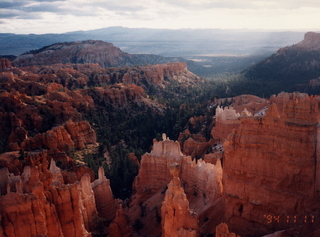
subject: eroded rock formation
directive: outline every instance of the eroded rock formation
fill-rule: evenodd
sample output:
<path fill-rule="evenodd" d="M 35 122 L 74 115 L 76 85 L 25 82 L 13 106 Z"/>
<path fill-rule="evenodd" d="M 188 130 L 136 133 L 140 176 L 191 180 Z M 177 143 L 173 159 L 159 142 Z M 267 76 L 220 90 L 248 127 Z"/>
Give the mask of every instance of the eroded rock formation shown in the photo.
<path fill-rule="evenodd" d="M 319 50 L 320 48 L 320 33 L 312 32 L 307 32 L 304 37 L 303 41 L 302 41 L 295 45 L 295 47 L 299 47 L 309 49 L 315 50 Z"/>
<path fill-rule="evenodd" d="M 15 65 L 20 66 L 47 65 L 58 63 L 97 63 L 104 67 L 108 67 L 117 66 L 125 61 L 130 61 L 131 56 L 129 54 L 125 53 L 118 48 L 109 43 L 101 41 L 87 40 L 88 41 L 77 42 L 63 43 L 59 43 L 44 47 L 44 48 L 20 55 L 14 62 Z"/>
<path fill-rule="evenodd" d="M 7 161 L 13 165 L 0 169 L 0 217 L 1 223 L 0 236 L 32 236 L 43 235 L 60 237 L 67 236 L 76 237 L 91 236 L 90 232 L 95 228 L 94 218 L 101 212 L 102 217 L 109 216 L 110 222 L 115 215 L 116 208 L 112 193 L 110 189 L 109 182 L 104 176 L 103 172 L 100 171 L 99 179 L 91 184 L 91 173 L 82 172 L 78 166 L 75 170 L 63 171 L 58 167 L 52 157 L 49 165 L 49 157 L 47 151 L 33 152 L 27 154 L 23 161 L 23 167 L 17 152 L 5 153 L 0 156 L 0 162 Z M 108 210 L 101 204 L 103 196 L 107 202 Z M 75 176 L 75 179 L 69 179 L 68 176 Z M 12 171 L 16 173 L 9 173 Z"/>
<path fill-rule="evenodd" d="M 317 151 L 318 143 L 319 98 L 297 93 L 291 94 L 283 93 L 270 99 L 271 103 L 266 111 L 266 115 L 239 117 L 240 123 L 238 129 L 234 129 L 224 144 L 225 151 L 223 181 L 226 200 L 226 212 L 228 223 L 231 229 L 243 236 L 258 236 L 279 229 L 284 229 L 298 224 L 297 219 L 294 223 L 289 219 L 299 215 L 308 216 L 319 216 L 314 211 L 320 207 L 317 201 L 319 189 L 318 160 L 319 155 Z"/>
<path fill-rule="evenodd" d="M 108 237 L 131 237 L 133 233 L 132 227 L 130 226 L 129 225 L 128 217 L 125 215 L 121 204 L 120 203 L 118 211 L 116 212 L 116 216 L 115 218 L 111 223 L 109 227 L 109 233 Z"/>
<path fill-rule="evenodd" d="M 218 106 L 216 110 L 216 126 L 212 129 L 211 133 L 212 137 L 219 139 L 223 142 L 232 131 L 233 129 L 238 128 L 240 124 L 240 119 L 239 121 L 240 114 L 238 113 L 231 107 L 222 108 Z"/>
<path fill-rule="evenodd" d="M 202 160 L 192 161 L 191 157 L 185 156 L 181 153 L 179 143 L 170 140 L 163 134 L 163 141 L 155 141 L 151 153 L 147 153 L 142 157 L 138 176 L 136 178 L 134 184 L 135 194 L 131 197 L 131 201 L 126 212 L 133 224 L 137 218 L 142 222 L 143 226 L 140 232 L 149 236 L 158 236 L 161 232 L 160 219 L 160 212 L 161 204 L 164 199 L 164 194 L 167 188 L 167 184 L 171 181 L 172 177 L 170 173 L 170 164 L 175 163 L 180 164 L 181 170 L 180 177 L 183 189 L 185 190 L 186 196 L 189 201 L 190 209 L 198 214 L 200 233 L 215 233 L 215 227 L 223 218 L 223 200 L 221 199 L 222 185 L 221 181 L 222 171 L 220 161 L 215 165 L 203 162 Z M 215 204 L 220 207 L 214 208 Z"/>
<path fill-rule="evenodd" d="M 224 223 L 219 224 L 216 228 L 216 233 L 215 237 L 241 237 L 239 236 L 234 233 L 230 233 L 229 230 L 228 225 Z"/>
<path fill-rule="evenodd" d="M 113 197 L 113 195 L 110 186 L 110 182 L 105 176 L 103 167 L 99 167 L 98 174 L 98 179 L 94 181 L 91 185 L 94 192 L 95 199 L 98 212 L 99 212 L 99 216 L 103 218 L 107 221 L 109 222 L 113 220 L 114 220 L 117 209 L 117 206 Z"/>
<path fill-rule="evenodd" d="M 2 70 L 11 69 L 12 67 L 12 65 L 10 61 L 6 58 L 1 58 L 0 61 L 0 70 Z"/>
<path fill-rule="evenodd" d="M 162 237 L 170 237 L 174 236 L 181 237 L 194 237 L 198 236 L 198 223 L 196 214 L 190 211 L 189 206 L 189 202 L 187 199 L 183 189 L 181 186 L 181 182 L 179 177 L 180 173 L 180 167 L 177 163 L 173 163 L 170 167 L 170 172 L 173 177 L 172 181 L 168 184 L 168 188 L 165 194 L 165 197 L 161 207 L 162 225 Z"/>
<path fill-rule="evenodd" d="M 70 120 L 61 126 L 53 128 L 45 133 L 41 134 L 37 134 L 35 137 L 26 139 L 21 143 L 21 148 L 27 151 L 33 149 L 45 148 L 50 150 L 51 149 L 57 149 L 60 151 L 66 151 L 69 149 L 83 149 L 86 144 L 96 144 L 96 135 L 94 131 L 91 127 L 89 123 L 85 121 L 83 121 L 76 123 Z"/>

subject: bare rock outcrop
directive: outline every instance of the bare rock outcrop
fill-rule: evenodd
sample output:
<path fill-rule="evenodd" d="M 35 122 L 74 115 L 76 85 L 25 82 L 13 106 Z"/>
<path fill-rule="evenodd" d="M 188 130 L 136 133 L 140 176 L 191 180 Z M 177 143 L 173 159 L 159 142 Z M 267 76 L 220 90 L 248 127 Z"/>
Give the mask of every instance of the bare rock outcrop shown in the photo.
<path fill-rule="evenodd" d="M 168 184 L 168 188 L 165 194 L 165 197 L 161 207 L 162 225 L 162 236 L 165 237 L 177 236 L 178 237 L 194 237 L 198 236 L 198 223 L 196 214 L 191 212 L 189 208 L 189 202 L 187 199 L 183 189 L 181 186 L 181 182 L 179 177 L 180 171 L 180 167 L 177 163 L 173 163 L 170 167 L 170 172 L 173 176 L 172 181 Z"/>
<path fill-rule="evenodd" d="M 303 41 L 300 42 L 293 47 L 307 48 L 305 49 L 319 50 L 320 48 L 320 33 L 312 32 L 309 32 L 305 33 Z"/>
<path fill-rule="evenodd" d="M 25 150 L 44 148 L 51 149 L 57 149 L 60 151 L 66 151 L 73 148 L 79 149 L 83 149 L 86 144 L 96 144 L 96 135 L 94 131 L 91 127 L 89 123 L 85 121 L 78 122 L 74 122 L 70 120 L 65 123 L 61 126 L 53 128 L 53 129 L 41 134 L 37 134 L 36 136 L 31 138 L 25 139 L 21 145 L 21 148 Z"/>
<path fill-rule="evenodd" d="M 103 167 L 99 167 L 98 174 L 98 179 L 94 181 L 91 185 L 94 193 L 95 199 L 96 204 L 99 216 L 105 219 L 106 221 L 111 222 L 115 217 L 117 210 L 117 206 L 114 199 L 111 188 L 110 187 L 110 182 L 105 176 Z"/>
<path fill-rule="evenodd" d="M 96 231 L 97 225 L 95 221 L 98 215 L 108 221 L 107 226 L 114 219 L 117 209 L 116 204 L 111 191 L 109 181 L 105 178 L 103 170 L 100 167 L 99 179 L 91 183 L 91 173 L 83 173 L 81 177 L 74 179 L 72 183 L 68 181 L 73 179 L 66 179 L 67 173 L 76 177 L 78 176 L 78 170 L 63 171 L 58 167 L 52 158 L 49 165 L 49 158 L 47 152 L 43 151 L 41 152 L 30 152 L 24 159 L 25 166 L 23 168 L 23 173 L 17 170 L 17 174 L 10 173 L 7 167 L 0 169 L 0 217 L 1 223 L 0 232 L 0 236 L 8 236 L 12 237 L 25 236 L 35 236 L 39 235 L 51 237 L 76 237 L 91 236 L 91 231 Z M 18 152 L 8 154 L 1 154 L 0 160 L 7 160 L 13 163 L 15 159 L 18 160 Z"/>
<path fill-rule="evenodd" d="M 108 67 L 117 66 L 124 63 L 126 61 L 130 61 L 131 56 L 113 45 L 113 44 L 101 41 L 88 40 L 86 41 L 76 42 L 62 43 L 58 43 L 21 55 L 14 60 L 14 65 L 21 66 L 46 65 L 57 63 L 97 63 L 104 67 Z"/>
<path fill-rule="evenodd" d="M 122 206 L 122 204 L 120 204 L 117 213 L 116 211 L 116 216 L 114 220 L 111 223 L 109 227 L 109 233 L 108 237 L 131 237 L 133 233 L 132 227 L 130 226 L 129 225 L 128 217 L 125 215 Z"/>
<path fill-rule="evenodd" d="M 161 233 L 160 218 L 160 212 L 161 204 L 164 199 L 164 195 L 167 188 L 167 184 L 171 181 L 172 177 L 170 173 L 170 166 L 173 162 L 179 164 L 181 168 L 180 179 L 191 209 L 198 214 L 200 233 L 215 233 L 215 226 L 221 222 L 223 208 L 223 203 L 221 199 L 222 187 L 222 169 L 219 161 L 216 165 L 203 162 L 202 160 L 194 161 L 188 156 L 184 156 L 181 152 L 179 143 L 172 141 L 163 134 L 163 141 L 155 141 L 151 153 L 147 153 L 142 156 L 139 173 L 134 182 L 134 186 L 135 194 L 131 197 L 131 201 L 126 212 L 132 222 L 132 226 L 137 218 L 142 222 L 143 227 L 139 232 L 150 236 L 156 236 Z M 219 202 L 219 208 L 212 208 Z"/>
<path fill-rule="evenodd" d="M 12 69 L 10 68 L 12 68 L 12 64 L 11 64 L 10 60 L 9 60 L 6 58 L 1 58 L 0 61 L 0 70 Z"/>
<path fill-rule="evenodd" d="M 84 175 L 78 183 L 64 185 L 62 177 L 59 167 L 55 167 L 54 160 L 48 171 L 44 165 L 29 166 L 25 166 L 22 176 L 14 176 L 7 172 L 7 178 L 1 180 L 1 184 L 7 187 L 6 193 L 1 192 L 2 196 L 0 199 L 0 211 L 2 231 L 3 236 L 8 236 L 12 237 L 19 236 L 34 236 L 38 235 L 57 236 L 91 236 L 89 232 L 92 227 L 91 221 L 96 211 L 95 200 L 91 187 L 89 175 Z"/>
<path fill-rule="evenodd" d="M 239 236 L 234 233 L 230 233 L 229 230 L 228 225 L 224 223 L 219 224 L 216 228 L 216 233 L 215 237 L 241 237 Z"/>
<path fill-rule="evenodd" d="M 225 153 L 224 160 L 223 179 L 226 202 L 226 213 L 228 224 L 232 230 L 243 236 L 255 236 L 270 233 L 275 230 L 288 228 L 299 224 L 303 219 L 292 221 L 292 217 L 301 215 L 308 216 L 318 215 L 314 212 L 320 205 L 317 199 L 319 190 L 318 153 L 319 134 L 318 129 L 319 107 L 319 97 L 310 97 L 305 94 L 295 93 L 291 94 L 283 93 L 271 98 L 271 104 L 266 111 L 266 115 L 239 117 L 240 123 L 238 129 L 234 129 L 224 144 Z"/>
<path fill-rule="evenodd" d="M 122 84 L 115 84 L 106 88 L 96 87 L 94 91 L 96 98 L 97 103 L 100 103 L 109 104 L 115 107 L 122 107 L 127 105 L 131 103 L 136 103 L 140 106 L 144 102 L 144 98 L 146 95 L 145 91 L 139 86 L 132 84 L 128 85 Z"/>
<path fill-rule="evenodd" d="M 239 96 L 230 98 L 226 98 L 216 101 L 217 106 L 216 111 L 216 123 L 211 132 L 212 137 L 218 139 L 223 142 L 227 138 L 228 134 L 232 132 L 232 130 L 238 128 L 240 124 L 240 117 L 255 115 L 261 115 L 265 114 L 265 111 L 269 103 L 269 101 L 265 99 L 255 96 L 251 95 L 241 95 Z M 223 104 L 229 104 L 229 106 L 223 106 Z"/>

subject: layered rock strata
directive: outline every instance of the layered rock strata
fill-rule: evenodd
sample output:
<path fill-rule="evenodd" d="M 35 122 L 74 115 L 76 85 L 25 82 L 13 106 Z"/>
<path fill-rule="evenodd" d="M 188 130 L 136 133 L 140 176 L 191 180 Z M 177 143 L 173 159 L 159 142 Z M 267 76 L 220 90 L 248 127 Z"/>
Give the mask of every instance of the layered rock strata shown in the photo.
<path fill-rule="evenodd" d="M 45 148 L 50 150 L 54 149 L 58 149 L 60 151 L 66 151 L 69 149 L 83 149 L 86 144 L 96 144 L 96 135 L 94 131 L 91 127 L 89 123 L 85 121 L 78 122 L 74 122 L 70 120 L 64 124 L 46 132 L 24 140 L 21 145 L 21 148 L 27 151 L 33 149 L 38 149 Z"/>
<path fill-rule="evenodd" d="M 216 120 L 215 121 L 216 123 L 214 127 L 211 132 L 212 137 L 218 139 L 223 142 L 227 138 L 228 134 L 232 132 L 232 130 L 239 127 L 240 123 L 239 119 L 242 117 L 254 115 L 255 116 L 260 115 L 264 115 L 269 102 L 268 100 L 256 96 L 250 95 L 240 95 L 240 96 L 229 98 L 221 99 L 215 102 L 215 105 L 217 105 L 215 116 Z M 228 104 L 230 106 L 224 106 L 224 104 Z"/>
<path fill-rule="evenodd" d="M 116 212 L 116 216 L 114 220 L 111 223 L 109 227 L 109 233 L 108 237 L 129 237 L 133 236 L 133 231 L 131 226 L 129 226 L 129 223 L 128 218 L 124 213 L 122 206 L 120 203 L 118 211 Z"/>
<path fill-rule="evenodd" d="M 99 63 L 103 67 L 109 67 L 116 66 L 121 63 L 125 61 L 130 61 L 131 56 L 129 54 L 125 53 L 118 48 L 109 43 L 101 41 L 87 40 L 88 41 L 75 42 L 63 43 L 59 43 L 44 47 L 41 49 L 33 51 L 23 54 L 16 58 L 14 64 L 18 66 L 48 65 L 55 63 Z"/>
<path fill-rule="evenodd" d="M 98 212 L 99 212 L 99 216 L 103 218 L 107 221 L 109 222 L 113 220 L 114 220 L 116 212 L 117 212 L 117 206 L 113 197 L 112 191 L 110 187 L 110 182 L 105 176 L 103 167 L 99 167 L 98 174 L 98 179 L 94 181 L 91 185 L 93 190 L 96 204 Z"/>
<path fill-rule="evenodd" d="M 181 153 L 179 143 L 169 140 L 164 134 L 163 141 L 155 141 L 151 153 L 147 153 L 142 157 L 140 166 L 139 173 L 134 182 L 135 194 L 131 197 L 131 201 L 126 212 L 133 224 L 136 219 L 142 220 L 143 227 L 140 232 L 149 236 L 156 236 L 161 233 L 161 221 L 160 208 L 164 198 L 164 194 L 167 188 L 167 184 L 172 180 L 169 170 L 171 164 L 176 163 L 180 165 L 181 169 L 180 178 L 187 197 L 189 201 L 190 209 L 198 214 L 200 232 L 211 233 L 215 233 L 215 225 L 219 222 L 223 215 L 221 213 L 223 210 L 221 201 L 222 183 L 221 184 L 222 171 L 220 161 L 215 165 L 203 162 L 202 160 L 192 161 L 191 157 L 185 156 Z M 215 211 L 213 207 L 217 202 L 221 204 Z"/>
<path fill-rule="evenodd" d="M 162 236 L 165 237 L 177 236 L 178 237 L 194 237 L 198 236 L 198 223 L 196 214 L 191 212 L 189 208 L 189 202 L 187 199 L 183 189 L 181 186 L 181 182 L 179 177 L 180 173 L 180 167 L 177 163 L 173 163 L 170 167 L 170 172 L 173 176 L 172 181 L 168 184 L 168 188 L 165 194 L 165 197 L 161 207 L 162 225 Z"/>
<path fill-rule="evenodd" d="M 230 228 L 242 236 L 257 236 L 297 225 L 304 221 L 311 221 L 311 215 L 319 219 L 319 215 L 315 210 L 320 207 L 320 203 L 317 200 L 319 189 L 319 156 L 318 152 L 319 134 L 318 130 L 319 108 L 319 98 L 297 93 L 291 94 L 282 93 L 270 99 L 271 103 L 266 111 L 266 115 L 256 116 L 247 116 L 239 118 L 240 123 L 238 129 L 234 129 L 224 144 L 225 151 L 223 180 L 226 203 L 226 215 Z"/>
<path fill-rule="evenodd" d="M 238 128 L 240 124 L 240 119 L 239 121 L 240 114 L 235 111 L 232 107 L 227 107 L 223 108 L 219 106 L 216 109 L 216 126 L 212 129 L 211 134 L 213 138 L 219 139 L 223 142 L 232 131 L 233 129 Z"/>
<path fill-rule="evenodd" d="M 0 236 L 36 236 L 40 235 L 50 237 L 54 236 L 59 237 L 67 236 L 76 237 L 91 236 L 90 232 L 95 230 L 96 227 L 94 221 L 97 215 L 104 217 L 109 217 L 109 222 L 114 218 L 116 211 L 116 206 L 109 184 L 102 171 L 100 171 L 99 179 L 91 184 L 91 175 L 85 172 L 77 179 L 78 174 L 73 171 L 64 171 L 63 173 L 52 158 L 49 166 L 47 153 L 43 151 L 44 152 L 30 153 L 24 158 L 25 167 L 19 167 L 19 163 L 18 154 L 13 152 L 8 155 L 5 153 L 1 155 L 0 160 L 8 160 L 18 168 L 8 167 L 17 174 L 11 173 L 7 167 L 0 169 L 0 224 Z M 107 202 L 103 204 L 102 196 Z M 74 175 L 75 179 L 67 178 Z"/>

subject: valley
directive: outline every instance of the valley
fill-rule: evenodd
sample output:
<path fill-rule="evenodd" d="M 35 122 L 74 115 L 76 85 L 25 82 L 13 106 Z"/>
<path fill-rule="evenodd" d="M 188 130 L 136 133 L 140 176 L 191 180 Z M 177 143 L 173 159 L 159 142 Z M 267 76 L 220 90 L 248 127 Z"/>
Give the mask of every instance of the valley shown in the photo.
<path fill-rule="evenodd" d="M 320 33 L 307 32 L 303 39 L 298 40 L 290 33 L 273 35 L 268 39 L 275 39 L 268 46 L 273 49 L 251 55 L 257 44 L 251 45 L 252 53 L 245 46 L 229 55 L 239 42 L 230 41 L 214 52 L 205 47 L 193 54 L 194 46 L 188 46 L 189 52 L 180 55 L 170 49 L 182 50 L 186 43 L 172 44 L 165 48 L 142 43 L 151 36 L 150 31 L 140 29 L 138 34 L 114 27 L 111 39 L 123 34 L 132 34 L 132 41 L 115 44 L 98 39 L 52 43 L 28 50 L 16 57 L 0 59 L 0 236 L 12 237 L 25 236 L 80 236 L 108 236 L 112 237 L 139 236 L 218 236 L 243 237 L 266 236 L 270 237 L 289 236 L 314 237 L 320 234 L 320 190 L 319 117 L 320 99 L 318 90 Z M 270 52 L 281 42 L 295 41 L 294 45 L 278 49 L 275 53 Z M 154 31 L 152 37 L 159 37 L 159 42 L 172 31 Z M 181 31 L 173 40 L 179 42 L 190 32 Z M 263 33 L 254 36 L 261 46 Z M 105 30 L 89 32 L 97 37 Z M 78 37 L 87 37 L 85 32 L 77 32 Z M 151 55 L 143 47 L 159 55 Z M 198 36 L 208 37 L 200 30 Z M 72 38 L 74 34 L 59 35 Z M 242 33 L 248 38 L 254 35 Z"/>

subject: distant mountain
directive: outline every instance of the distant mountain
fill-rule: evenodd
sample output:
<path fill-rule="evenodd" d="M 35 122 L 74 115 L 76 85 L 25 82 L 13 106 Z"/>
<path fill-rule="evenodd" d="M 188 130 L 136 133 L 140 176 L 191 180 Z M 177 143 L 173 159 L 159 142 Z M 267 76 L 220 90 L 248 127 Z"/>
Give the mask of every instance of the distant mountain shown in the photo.
<path fill-rule="evenodd" d="M 289 92 L 298 91 L 312 93 L 319 93 L 317 84 L 319 84 L 317 78 L 320 78 L 320 33 L 308 32 L 302 41 L 292 46 L 279 49 L 276 53 L 265 59 L 259 63 L 251 67 L 244 72 L 244 75 L 248 82 L 261 86 L 260 90 L 265 90 L 265 94 L 276 93 L 283 91 Z"/>
<path fill-rule="evenodd" d="M 154 54 L 173 57 L 187 57 L 203 55 L 209 56 L 216 55 L 227 55 L 270 54 L 274 52 L 279 48 L 300 41 L 303 37 L 303 32 L 266 32 L 238 30 L 200 29 L 181 29 L 177 30 L 159 29 L 145 29 L 117 27 L 110 27 L 101 29 L 86 31 L 79 31 L 60 34 L 44 34 L 40 35 L 32 34 L 25 35 L 4 33 L 0 34 L 0 55 L 19 55 L 25 52 L 60 42 L 80 41 L 87 40 L 101 40 L 113 43 L 114 45 L 131 54 Z"/>
<path fill-rule="evenodd" d="M 109 43 L 101 41 L 87 40 L 89 41 L 82 41 L 63 43 L 57 43 L 52 45 L 46 46 L 40 49 L 27 52 L 17 57 L 14 63 L 17 66 L 49 65 L 57 63 L 79 63 L 83 64 L 88 63 L 98 63 L 102 67 L 111 67 L 122 66 L 128 64 L 132 64 L 132 59 L 131 55 L 122 51 L 118 48 Z"/>
<path fill-rule="evenodd" d="M 59 63 L 78 63 L 82 64 L 95 63 L 99 64 L 102 68 L 112 67 L 135 66 L 162 64 L 170 62 L 186 62 L 189 68 L 196 70 L 203 67 L 192 61 L 177 57 L 178 58 L 172 58 L 154 55 L 142 54 L 128 54 L 112 44 L 98 40 L 87 40 L 85 41 L 79 41 L 62 43 L 58 43 L 43 47 L 39 49 L 30 51 L 19 56 L 13 62 L 15 66 L 21 66 L 48 65 Z"/>

